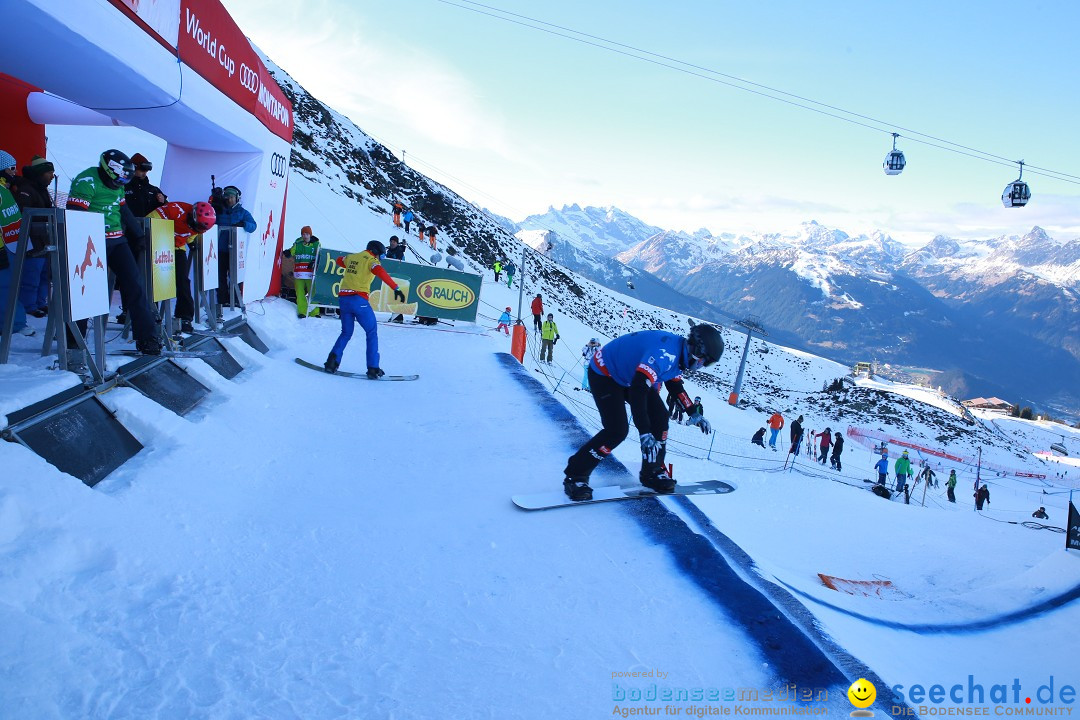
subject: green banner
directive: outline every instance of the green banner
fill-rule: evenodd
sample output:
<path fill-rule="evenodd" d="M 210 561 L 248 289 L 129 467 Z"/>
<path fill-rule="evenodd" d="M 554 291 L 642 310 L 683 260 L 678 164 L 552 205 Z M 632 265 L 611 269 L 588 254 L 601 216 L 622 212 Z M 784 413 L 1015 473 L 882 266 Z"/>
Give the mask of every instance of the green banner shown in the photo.
<path fill-rule="evenodd" d="M 152 276 L 153 292 L 152 302 L 156 303 L 176 297 L 174 224 L 172 220 L 159 218 L 151 218 L 151 246 L 153 261 L 153 272 Z"/>
<path fill-rule="evenodd" d="M 479 275 L 387 259 L 382 259 L 380 263 L 406 296 L 405 303 L 396 302 L 391 291 L 384 292 L 383 282 L 377 276 L 372 282 L 369 301 L 374 311 L 475 322 L 482 279 Z M 338 307 L 338 291 L 345 268 L 336 266 L 336 259 L 350 254 L 321 247 L 316 262 L 309 304 L 326 307 Z"/>

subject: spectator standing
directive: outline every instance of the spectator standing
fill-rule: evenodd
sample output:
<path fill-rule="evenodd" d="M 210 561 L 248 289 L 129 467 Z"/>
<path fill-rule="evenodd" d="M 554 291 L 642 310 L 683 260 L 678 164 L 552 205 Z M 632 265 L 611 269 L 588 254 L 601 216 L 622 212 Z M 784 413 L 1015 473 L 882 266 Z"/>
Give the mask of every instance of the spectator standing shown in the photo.
<path fill-rule="evenodd" d="M 389 238 L 389 245 L 386 250 L 386 258 L 395 260 L 404 261 L 405 247 L 404 242 L 399 240 L 398 236 L 394 235 Z"/>
<path fill-rule="evenodd" d="M 832 444 L 832 433 L 831 428 L 827 427 L 824 431 L 816 435 L 820 442 L 820 462 L 823 466 L 827 462 L 829 455 L 830 448 Z"/>
<path fill-rule="evenodd" d="M 947 491 L 947 495 L 949 502 L 956 503 L 955 492 L 955 488 L 957 483 L 956 470 L 950 470 L 950 474 L 946 484 Z"/>
<path fill-rule="evenodd" d="M 889 465 L 887 455 L 883 454 L 874 466 L 878 474 L 877 484 L 883 486 L 886 484 Z"/>
<path fill-rule="evenodd" d="M 404 233 L 407 234 L 410 229 L 410 225 L 414 218 L 415 217 L 413 211 L 410 209 L 406 209 L 402 218 L 404 225 Z"/>
<path fill-rule="evenodd" d="M 896 476 L 896 490 L 899 492 L 904 490 L 912 472 L 908 451 L 904 450 L 900 458 L 897 459 L 894 466 L 894 472 Z"/>
<path fill-rule="evenodd" d="M 516 271 L 516 268 L 513 262 L 508 260 L 505 265 L 505 271 L 507 275 L 507 287 L 510 288 L 512 284 L 514 275 Z"/>
<path fill-rule="evenodd" d="M 98 166 L 88 168 L 73 178 L 66 206 L 68 210 L 97 212 L 104 215 L 106 246 L 106 261 L 108 268 L 115 276 L 125 309 L 130 316 L 137 350 L 142 354 L 159 355 L 163 346 L 157 334 L 157 323 L 143 286 L 140 272 L 124 234 L 121 209 L 124 205 L 124 187 L 133 173 L 133 165 L 128 157 L 119 150 L 111 149 L 100 154 Z M 81 351 L 72 349 L 68 364 L 83 365 Z M 77 323 L 81 333 L 86 334 L 86 320 Z"/>
<path fill-rule="evenodd" d="M 497 259 L 493 264 L 492 268 L 494 272 L 494 278 L 496 283 L 500 282 L 500 277 L 502 270 L 502 265 L 501 261 Z"/>
<path fill-rule="evenodd" d="M 426 227 L 426 232 L 428 236 L 430 246 L 432 250 L 437 250 L 437 244 L 436 240 L 437 232 L 437 227 L 433 224 Z"/>
<path fill-rule="evenodd" d="M 509 335 L 508 327 L 512 320 L 511 313 L 511 307 L 507 306 L 504 311 L 500 316 L 498 320 L 498 324 L 496 328 L 496 331 L 502 330 L 508 337 Z"/>
<path fill-rule="evenodd" d="M 779 431 L 784 427 L 785 423 L 784 419 L 779 411 L 775 411 L 766 423 L 771 430 L 769 444 L 771 450 L 776 451 L 776 442 Z"/>
<path fill-rule="evenodd" d="M 928 463 L 924 460 L 918 477 L 925 483 L 927 488 L 937 486 L 937 483 L 935 479 L 935 474 L 930 468 Z"/>
<path fill-rule="evenodd" d="M 30 226 L 30 244 L 25 260 L 20 285 L 19 297 L 27 314 L 40 318 L 47 316 L 51 271 L 51 264 L 42 251 L 48 243 L 46 222 L 32 222 Z M 54 178 L 54 165 L 36 154 L 29 165 L 23 168 L 23 177 L 14 194 L 15 200 L 22 212 L 28 209 L 47 209 L 53 207 L 53 201 L 48 190 Z"/>
<path fill-rule="evenodd" d="M 534 320 L 534 332 L 540 332 L 542 325 L 542 319 L 544 311 L 541 294 L 538 293 L 535 298 L 531 302 L 531 309 Z"/>
<path fill-rule="evenodd" d="M 152 218 L 168 219 L 173 221 L 174 241 L 176 300 L 174 311 L 174 318 L 180 321 L 180 333 L 193 334 L 194 301 L 191 289 L 190 273 L 192 265 L 192 254 L 190 243 L 194 241 L 195 237 L 213 227 L 216 221 L 216 214 L 211 205 L 205 202 L 198 202 L 193 205 L 181 202 L 170 202 L 153 210 L 148 214 Z"/>
<path fill-rule="evenodd" d="M 358 322 L 365 331 L 367 372 L 368 379 L 378 379 L 385 374 L 380 365 L 376 318 L 369 302 L 370 285 L 375 277 L 380 278 L 385 286 L 392 289 L 395 300 L 403 304 L 407 298 L 379 262 L 380 257 L 385 253 L 385 247 L 380 241 L 369 241 L 365 251 L 338 257 L 336 261 L 337 266 L 346 269 L 339 288 L 339 305 L 342 330 L 324 364 L 324 369 L 330 373 L 336 372 L 342 359 L 344 350 L 351 338 L 354 330 L 354 322 Z"/>
<path fill-rule="evenodd" d="M 12 268 L 22 221 L 22 216 L 19 206 L 8 185 L 12 176 L 10 172 L 16 165 L 15 158 L 5 151 L 0 150 L 0 232 L 6 249 L 0 251 L 0 320 L 6 318 L 6 305 L 12 282 L 20 284 L 20 279 L 14 278 Z M 28 336 L 36 334 L 34 329 L 27 324 L 25 308 L 18 296 L 15 303 L 13 333 Z"/>
<path fill-rule="evenodd" d="M 553 354 L 553 348 L 560 337 L 558 331 L 557 325 L 553 319 L 553 314 L 549 313 L 546 321 L 542 324 L 541 331 L 541 343 L 540 360 L 548 364 L 552 364 Z"/>
<path fill-rule="evenodd" d="M 800 449 L 803 437 L 803 429 L 802 424 L 803 420 L 803 416 L 799 415 L 797 419 L 791 423 L 790 430 L 790 437 L 791 447 L 790 451 L 796 458 L 800 453 Z"/>
<path fill-rule="evenodd" d="M 241 202 L 242 192 L 236 186 L 230 185 L 223 188 L 221 204 L 223 208 L 216 213 L 218 227 L 238 227 L 249 233 L 255 232 L 257 228 L 257 223 Z M 229 281 L 231 249 L 227 244 L 219 244 L 218 286 L 217 290 L 218 310 L 218 322 L 222 320 L 222 307 L 229 298 Z"/>
<path fill-rule="evenodd" d="M 148 216 L 152 211 L 166 204 L 168 199 L 161 189 L 150 183 L 148 176 L 153 167 L 152 163 L 140 153 L 136 153 L 131 158 L 134 168 L 132 179 L 125 187 L 125 203 L 134 215 L 140 218 Z"/>
<path fill-rule="evenodd" d="M 582 390 L 591 391 L 588 379 L 588 370 L 593 357 L 598 349 L 600 348 L 600 344 L 597 338 L 591 338 L 587 344 L 583 347 L 582 356 L 584 359 L 584 375 L 582 383 Z"/>
<path fill-rule="evenodd" d="M 990 500 L 990 495 L 987 484 L 983 482 L 977 489 L 975 493 L 975 499 L 976 509 L 980 511 L 983 509 L 984 504 L 989 504 Z"/>
<path fill-rule="evenodd" d="M 844 443 L 844 439 L 841 433 L 836 432 L 832 446 L 831 466 L 838 471 L 842 471 L 841 455 L 843 450 Z"/>
<path fill-rule="evenodd" d="M 318 307 L 308 310 L 309 295 L 320 245 L 319 239 L 314 235 L 311 226 L 302 226 L 301 231 L 301 236 L 295 240 L 291 247 L 283 251 L 283 256 L 294 258 L 294 268 L 293 272 L 298 318 L 302 319 L 308 316 L 319 317 L 320 311 Z"/>
<path fill-rule="evenodd" d="M 392 205 L 393 217 L 393 222 L 396 227 L 401 227 L 401 218 L 404 207 L 400 201 L 394 200 Z"/>

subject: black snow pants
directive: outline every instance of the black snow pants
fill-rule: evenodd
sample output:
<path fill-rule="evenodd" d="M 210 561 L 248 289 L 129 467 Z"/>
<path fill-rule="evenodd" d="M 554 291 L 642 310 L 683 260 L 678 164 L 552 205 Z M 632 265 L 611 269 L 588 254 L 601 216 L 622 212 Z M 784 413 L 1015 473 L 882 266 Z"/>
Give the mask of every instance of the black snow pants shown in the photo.
<path fill-rule="evenodd" d="M 598 409 L 603 428 L 568 459 L 565 472 L 568 477 L 587 479 L 598 464 L 628 436 L 629 428 L 626 405 L 629 400 L 630 389 L 617 384 L 613 379 L 597 372 L 590 366 L 588 375 L 593 399 Z M 658 392 L 650 390 L 648 394 L 648 407 L 649 431 L 657 440 L 666 441 L 669 424 L 666 407 Z M 656 471 L 664 466 L 666 447 L 662 446 L 654 463 L 647 463 L 643 458 L 641 475 L 654 476 Z"/>

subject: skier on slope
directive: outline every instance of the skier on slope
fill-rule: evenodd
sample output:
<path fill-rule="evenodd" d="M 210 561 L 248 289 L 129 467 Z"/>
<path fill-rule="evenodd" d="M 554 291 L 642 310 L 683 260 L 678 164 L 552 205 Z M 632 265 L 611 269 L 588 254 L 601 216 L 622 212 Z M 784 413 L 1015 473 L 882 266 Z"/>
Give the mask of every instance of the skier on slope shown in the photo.
<path fill-rule="evenodd" d="M 496 331 L 502 330 L 508 337 L 509 335 L 508 326 L 512 323 L 511 311 L 511 307 L 507 306 L 504 312 L 500 315 L 496 329 Z"/>
<path fill-rule="evenodd" d="M 842 467 L 841 456 L 843 451 L 844 439 L 840 432 L 836 432 L 834 440 L 832 444 L 832 454 L 830 460 L 832 468 L 841 471 Z"/>
<path fill-rule="evenodd" d="M 377 379 L 385 374 L 379 367 L 379 356 L 376 318 L 369 302 L 369 292 L 372 281 L 376 277 L 393 290 L 395 300 L 401 303 L 406 302 L 406 297 L 379 262 L 380 258 L 385 252 L 385 247 L 381 242 L 373 240 L 367 244 L 365 251 L 338 257 L 336 261 L 337 266 L 345 268 L 339 291 L 339 307 L 342 330 L 323 366 L 328 373 L 335 373 L 340 364 L 344 350 L 354 332 L 353 323 L 358 321 L 366 334 L 367 377 Z"/>
<path fill-rule="evenodd" d="M 897 459 L 894 466 L 894 470 L 896 477 L 896 489 L 898 492 L 903 491 L 912 474 L 912 469 L 908 451 L 904 450 L 900 458 Z"/>
<path fill-rule="evenodd" d="M 803 416 L 799 415 L 797 419 L 791 423 L 790 430 L 790 439 L 791 445 L 788 452 L 797 457 L 799 455 L 804 432 L 802 424 L 803 420 Z"/>
<path fill-rule="evenodd" d="M 779 411 L 775 411 L 769 419 L 767 424 L 770 429 L 770 434 L 769 445 L 775 452 L 776 448 L 776 442 L 779 431 L 783 428 L 785 423 L 784 419 Z"/>
<path fill-rule="evenodd" d="M 830 448 L 832 444 L 832 432 L 830 427 L 826 427 L 824 431 L 814 435 L 819 439 L 820 445 L 820 461 L 823 466 L 827 462 Z"/>
<path fill-rule="evenodd" d="M 587 344 L 583 347 L 582 356 L 584 359 L 584 375 L 582 383 L 582 389 L 591 392 L 588 379 L 589 367 L 593 357 L 597 351 L 601 346 L 599 342 L 596 338 L 591 338 Z"/>
<path fill-rule="evenodd" d="M 596 351 L 590 364 L 589 381 L 603 427 L 570 458 L 565 469 L 564 490 L 571 500 L 579 501 L 593 498 L 588 479 L 595 467 L 625 439 L 629 428 L 624 404 L 629 404 L 633 422 L 639 433 L 642 462 L 639 479 L 643 485 L 659 493 L 671 493 L 676 485 L 666 470 L 665 462 L 668 416 L 659 392 L 661 384 L 678 397 L 683 407 L 689 408 L 692 404 L 682 385 L 682 372 L 698 370 L 715 363 L 723 353 L 724 343 L 718 330 L 710 325 L 694 325 L 687 337 L 664 331 L 642 331 L 618 337 Z M 712 426 L 700 415 L 689 419 L 708 435 Z"/>

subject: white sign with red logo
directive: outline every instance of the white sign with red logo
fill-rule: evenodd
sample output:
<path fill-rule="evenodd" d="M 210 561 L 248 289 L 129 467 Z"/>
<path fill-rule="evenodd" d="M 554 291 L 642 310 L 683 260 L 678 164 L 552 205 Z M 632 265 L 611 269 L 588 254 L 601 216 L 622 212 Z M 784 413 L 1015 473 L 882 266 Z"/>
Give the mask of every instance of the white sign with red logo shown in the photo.
<path fill-rule="evenodd" d="M 78 320 L 108 314 L 110 308 L 106 259 L 105 226 L 104 217 L 101 213 L 71 211 L 66 213 L 66 244 L 68 264 L 67 278 L 70 289 L 70 308 L 72 320 Z"/>
<path fill-rule="evenodd" d="M 251 234 L 246 232 L 239 228 L 236 233 L 236 249 L 237 276 L 234 281 L 237 284 L 245 282 L 247 253 L 251 238 Z"/>
<path fill-rule="evenodd" d="M 202 234 L 201 244 L 202 262 L 202 287 L 204 291 L 218 288 L 219 243 L 218 228 L 214 226 Z"/>

